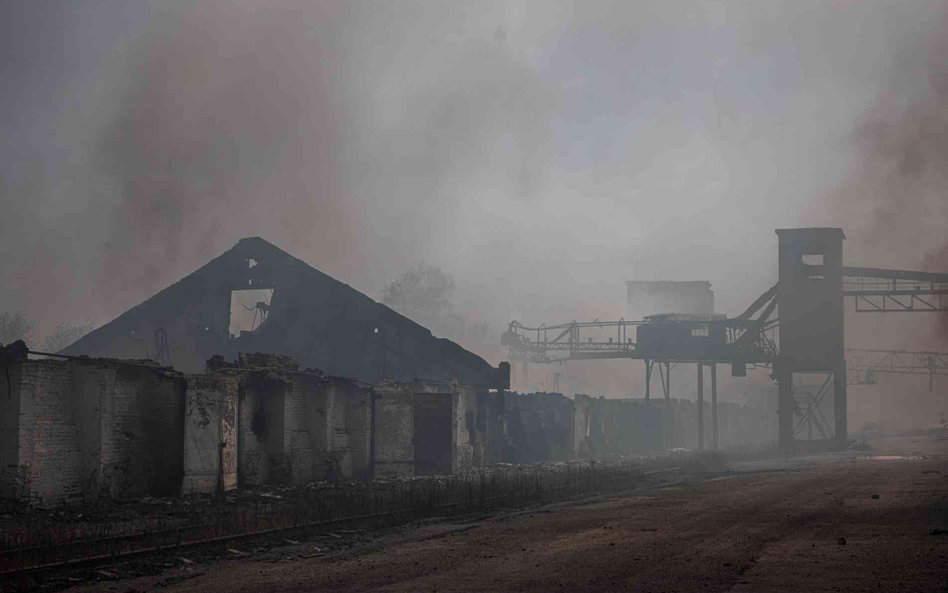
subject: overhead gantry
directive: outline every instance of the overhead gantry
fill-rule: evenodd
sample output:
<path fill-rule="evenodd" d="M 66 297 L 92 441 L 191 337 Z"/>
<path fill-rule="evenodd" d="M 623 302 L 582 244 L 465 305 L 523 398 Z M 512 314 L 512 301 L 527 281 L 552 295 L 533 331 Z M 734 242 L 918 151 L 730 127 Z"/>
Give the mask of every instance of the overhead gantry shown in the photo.
<path fill-rule="evenodd" d="M 712 447 L 717 447 L 716 365 L 731 364 L 732 376 L 745 376 L 747 366 L 769 367 L 778 384 L 779 442 L 788 451 L 804 425 L 814 428 L 841 445 L 847 440 L 847 352 L 844 346 L 844 304 L 851 298 L 856 312 L 879 313 L 902 312 L 948 312 L 948 274 L 842 266 L 843 231 L 837 228 L 778 229 L 778 283 L 759 296 L 741 315 L 731 318 L 721 315 L 655 315 L 636 320 L 571 322 L 552 326 L 527 327 L 513 320 L 502 338 L 512 361 L 543 363 L 598 359 L 640 359 L 646 364 L 645 399 L 650 402 L 653 367 L 657 362 L 665 399 L 669 399 L 671 367 L 681 363 L 696 363 L 698 372 L 699 447 L 703 447 L 703 367 L 711 368 L 712 422 Z M 819 374 L 825 377 L 817 392 L 798 392 L 796 375 Z M 945 372 L 945 358 L 935 353 L 927 353 L 924 365 L 931 377 Z M 913 372 L 922 368 L 915 359 L 911 365 L 899 363 L 873 366 L 881 372 Z M 819 406 L 831 392 L 833 400 L 833 430 Z M 854 373 L 870 369 L 863 365 L 864 351 L 852 351 Z"/>
<path fill-rule="evenodd" d="M 929 379 L 929 391 L 934 391 L 934 376 L 948 376 L 948 353 L 919 351 L 865 349 L 846 349 L 846 355 L 849 385 L 869 385 L 877 383 L 877 375 L 882 374 L 911 375 L 927 375 Z"/>
<path fill-rule="evenodd" d="M 717 364 L 730 364 L 734 376 L 745 376 L 748 365 L 771 367 L 776 359 L 777 350 L 773 335 L 777 323 L 772 317 L 776 307 L 776 286 L 761 295 L 745 312 L 738 316 L 666 314 L 649 316 L 641 320 L 573 322 L 552 326 L 527 327 L 516 321 L 511 322 L 501 341 L 508 347 L 510 360 L 521 362 L 525 368 L 528 363 L 553 363 L 574 360 L 623 359 L 643 360 L 645 364 L 645 403 L 651 402 L 651 386 L 654 367 L 657 363 L 666 406 L 670 397 L 671 368 L 677 364 L 692 363 L 697 365 L 698 383 L 698 448 L 704 448 L 704 367 L 710 367 L 712 448 L 718 447 L 717 399 Z"/>

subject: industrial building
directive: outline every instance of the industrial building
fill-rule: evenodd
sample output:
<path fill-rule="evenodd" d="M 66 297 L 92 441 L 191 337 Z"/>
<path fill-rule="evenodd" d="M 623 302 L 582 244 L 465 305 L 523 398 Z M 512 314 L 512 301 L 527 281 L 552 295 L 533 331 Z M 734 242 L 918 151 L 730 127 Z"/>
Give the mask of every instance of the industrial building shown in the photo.
<path fill-rule="evenodd" d="M 425 381 L 370 384 L 302 368 L 286 356 L 240 354 L 234 362 L 212 357 L 204 374 L 184 373 L 146 361 L 82 358 L 4 360 L 3 371 L 9 380 L 0 383 L 0 498 L 39 506 L 110 501 L 150 496 L 207 495 L 248 486 L 454 473 L 499 462 L 520 463 L 597 459 L 661 449 L 667 441 L 694 446 L 694 402 L 671 400 L 666 406 L 649 406 L 641 400 L 616 400 L 578 395 L 571 399 L 555 393 L 518 394 L 451 383 Z M 761 410 L 729 403 L 720 409 L 729 444 L 765 442 L 773 435 Z"/>
<path fill-rule="evenodd" d="M 235 246 L 191 274 L 70 345 L 61 354 L 107 358 L 150 359 L 185 372 L 202 372 L 206 361 L 216 354 L 232 360 L 239 352 L 264 352 L 292 357 L 303 367 L 319 368 L 329 374 L 374 383 L 384 380 L 412 381 L 416 379 L 454 381 L 486 388 L 506 388 L 510 380 L 480 357 L 449 340 L 432 336 L 431 331 L 341 282 L 317 270 L 262 239 L 255 237 L 241 240 Z"/>

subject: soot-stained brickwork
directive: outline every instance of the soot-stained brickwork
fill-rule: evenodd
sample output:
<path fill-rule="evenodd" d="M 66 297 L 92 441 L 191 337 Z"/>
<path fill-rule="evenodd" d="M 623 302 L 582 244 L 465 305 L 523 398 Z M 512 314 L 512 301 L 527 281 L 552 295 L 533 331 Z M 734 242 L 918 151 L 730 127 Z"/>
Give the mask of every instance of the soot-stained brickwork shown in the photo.
<path fill-rule="evenodd" d="M 208 361 L 206 374 L 186 374 L 148 362 L 85 358 L 66 360 L 45 359 L 2 361 L 0 371 L 0 499 L 41 506 L 175 495 L 214 495 L 238 488 L 267 484 L 304 484 L 310 482 L 456 473 L 493 463 L 530 463 L 605 458 L 675 447 L 695 448 L 697 410 L 693 402 L 674 399 L 655 403 L 546 393 L 518 394 L 441 381 L 385 382 L 373 385 L 307 368 L 284 356 L 240 354 L 233 363 L 216 356 Z M 775 432 L 760 421 L 769 411 L 731 404 L 719 404 L 723 445 L 771 441 Z"/>

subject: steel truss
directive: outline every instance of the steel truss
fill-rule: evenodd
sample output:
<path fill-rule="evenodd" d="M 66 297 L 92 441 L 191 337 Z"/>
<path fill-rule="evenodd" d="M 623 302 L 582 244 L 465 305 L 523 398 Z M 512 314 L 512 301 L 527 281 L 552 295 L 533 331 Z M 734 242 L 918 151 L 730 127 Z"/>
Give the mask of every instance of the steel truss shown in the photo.
<path fill-rule="evenodd" d="M 507 346 L 511 360 L 518 360 L 536 363 L 553 363 L 572 360 L 615 359 L 635 359 L 667 362 L 730 363 L 737 362 L 769 366 L 777 358 L 777 349 L 774 334 L 779 322 L 772 317 L 777 305 L 776 285 L 763 294 L 741 315 L 731 318 L 720 315 L 688 315 L 674 314 L 649 316 L 642 320 L 574 321 L 557 325 L 526 326 L 516 321 L 510 322 L 501 342 Z M 701 332 L 713 328 L 722 332 L 723 338 L 721 344 L 715 344 L 707 356 L 697 357 L 683 352 L 669 351 L 656 355 L 640 348 L 635 338 L 639 327 L 676 326 Z"/>
<path fill-rule="evenodd" d="M 812 440 L 814 427 L 819 431 L 824 439 L 830 437 L 829 423 L 822 410 L 821 405 L 826 396 L 831 390 L 834 380 L 834 376 L 832 372 L 826 373 L 826 377 L 816 393 L 802 390 L 802 386 L 794 384 L 794 415 L 799 418 L 792 433 L 795 439 L 804 426 L 808 426 L 808 438 Z"/>
<path fill-rule="evenodd" d="M 869 268 L 843 267 L 843 295 L 853 297 L 856 312 L 886 313 L 893 312 L 929 312 L 948 311 L 948 274 Z"/>
<path fill-rule="evenodd" d="M 912 374 L 929 376 L 929 391 L 933 390 L 935 375 L 948 375 L 948 353 L 942 353 L 926 351 L 887 350 L 871 349 L 847 349 L 846 353 L 848 373 L 848 383 L 853 384 L 876 384 L 876 375 L 880 373 L 891 374 Z"/>

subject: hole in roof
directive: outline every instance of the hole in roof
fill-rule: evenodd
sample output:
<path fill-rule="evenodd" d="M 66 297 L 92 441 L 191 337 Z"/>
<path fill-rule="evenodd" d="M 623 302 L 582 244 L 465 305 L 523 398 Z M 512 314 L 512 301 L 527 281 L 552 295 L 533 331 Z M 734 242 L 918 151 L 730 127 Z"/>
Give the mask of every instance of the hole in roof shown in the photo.
<path fill-rule="evenodd" d="M 246 332 L 253 332 L 260 328 L 266 321 L 269 311 L 269 307 L 273 293 L 273 289 L 248 289 L 246 290 L 235 290 L 231 292 L 230 318 L 229 333 L 232 337 L 237 337 Z"/>

